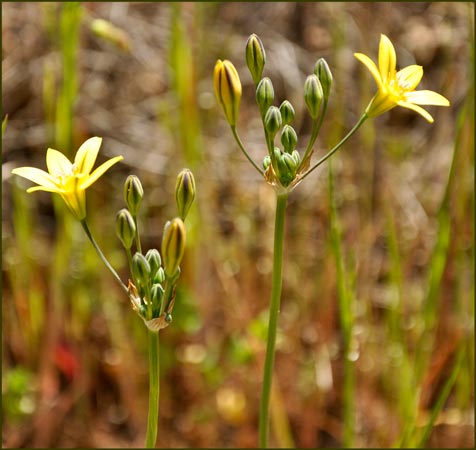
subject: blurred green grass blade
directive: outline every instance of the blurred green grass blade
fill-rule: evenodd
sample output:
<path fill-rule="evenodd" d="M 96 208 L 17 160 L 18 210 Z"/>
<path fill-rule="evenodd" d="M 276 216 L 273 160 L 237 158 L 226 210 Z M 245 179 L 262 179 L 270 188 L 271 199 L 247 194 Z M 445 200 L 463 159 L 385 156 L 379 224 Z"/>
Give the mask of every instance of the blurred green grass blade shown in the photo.
<path fill-rule="evenodd" d="M 82 7 L 80 2 L 65 2 L 63 6 L 60 17 L 60 24 L 59 31 L 60 37 L 59 41 L 62 61 L 62 83 L 60 93 L 57 102 L 56 121 L 55 144 L 61 151 L 70 156 L 73 149 L 73 134 L 74 130 L 73 117 L 78 87 L 77 76 L 77 58 L 79 39 L 79 32 L 82 15 Z"/>
<path fill-rule="evenodd" d="M 420 439 L 416 447 L 420 448 L 424 447 L 432 431 L 433 426 L 447 399 L 456 381 L 463 362 L 463 358 L 465 354 L 465 348 L 462 344 L 456 355 L 456 360 L 450 375 L 446 381 L 431 413 L 430 418 L 423 431 Z"/>
<path fill-rule="evenodd" d="M 3 138 L 6 128 L 8 120 L 8 114 L 6 114 L 2 122 L 2 138 Z"/>
<path fill-rule="evenodd" d="M 329 185 L 330 213 L 330 236 L 332 251 L 336 261 L 338 301 L 339 305 L 339 313 L 344 343 L 343 356 L 344 360 L 343 389 L 343 418 L 344 424 L 343 441 L 345 447 L 349 448 L 353 446 L 354 424 L 354 363 L 350 358 L 353 319 L 350 293 L 348 287 L 348 283 L 344 260 L 342 252 L 341 231 L 337 210 L 334 191 L 334 180 L 331 160 L 329 160 L 329 169 L 328 173 Z"/>

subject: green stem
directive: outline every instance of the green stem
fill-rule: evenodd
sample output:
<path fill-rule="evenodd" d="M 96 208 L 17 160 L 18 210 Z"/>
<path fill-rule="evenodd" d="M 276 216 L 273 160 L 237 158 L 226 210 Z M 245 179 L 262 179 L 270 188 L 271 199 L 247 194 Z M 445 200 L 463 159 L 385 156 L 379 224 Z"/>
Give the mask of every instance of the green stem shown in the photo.
<path fill-rule="evenodd" d="M 304 164 L 310 153 L 317 137 L 322 126 L 325 115 L 327 110 L 328 100 L 324 101 L 322 109 L 318 120 L 313 123 L 310 139 L 304 154 L 301 160 L 301 163 L 298 169 L 298 172 Z"/>
<path fill-rule="evenodd" d="M 126 285 L 122 281 L 117 273 L 104 255 L 97 243 L 93 237 L 88 225 L 86 219 L 80 221 L 83 228 L 87 236 L 91 242 L 99 256 L 102 260 L 106 266 L 120 285 L 123 290 L 129 295 L 129 291 Z"/>
<path fill-rule="evenodd" d="M 301 178 L 301 180 L 306 177 L 319 166 L 323 163 L 331 156 L 341 147 L 345 144 L 350 137 L 356 132 L 365 121 L 368 117 L 366 113 L 364 113 L 359 120 L 344 138 L 325 155 L 321 159 L 317 161 L 315 165 L 305 173 Z"/>
<path fill-rule="evenodd" d="M 160 386 L 159 379 L 159 371 L 160 367 L 159 362 L 159 333 L 148 330 L 149 350 L 149 403 L 147 429 L 146 440 L 146 448 L 155 448 L 157 437 L 158 418 L 159 408 L 159 390 Z"/>
<path fill-rule="evenodd" d="M 282 283 L 283 249 L 285 212 L 288 194 L 277 195 L 275 223 L 274 240 L 273 272 L 272 279 L 272 288 L 266 353 L 259 416 L 259 444 L 260 448 L 267 448 L 269 425 L 269 408 L 275 353 L 275 347 Z"/>
<path fill-rule="evenodd" d="M 141 249 L 141 245 L 139 231 L 139 227 L 137 219 L 137 215 L 132 215 L 136 229 L 135 240 L 136 244 L 136 248 L 137 252 L 142 253 Z"/>
<path fill-rule="evenodd" d="M 231 128 L 233 135 L 241 150 L 246 157 L 249 161 L 260 174 L 263 175 L 264 173 L 259 167 L 251 158 L 245 149 L 243 144 L 237 132 L 236 127 L 237 126 L 231 126 Z"/>

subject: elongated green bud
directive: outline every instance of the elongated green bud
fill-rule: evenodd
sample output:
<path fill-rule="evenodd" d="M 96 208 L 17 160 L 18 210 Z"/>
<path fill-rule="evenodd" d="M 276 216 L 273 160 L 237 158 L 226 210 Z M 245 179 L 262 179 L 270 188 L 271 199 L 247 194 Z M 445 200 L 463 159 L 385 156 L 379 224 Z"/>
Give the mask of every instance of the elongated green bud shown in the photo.
<path fill-rule="evenodd" d="M 281 136 L 281 142 L 285 151 L 288 153 L 292 153 L 295 148 L 296 147 L 298 138 L 296 132 L 292 126 L 288 125 L 284 125 Z"/>
<path fill-rule="evenodd" d="M 295 115 L 295 113 L 294 109 L 292 105 L 288 100 L 284 100 L 280 106 L 279 108 L 282 116 L 283 124 L 287 124 L 291 123 L 294 119 Z"/>
<path fill-rule="evenodd" d="M 160 267 L 157 271 L 153 279 L 153 282 L 156 283 L 163 283 L 165 280 L 165 273 L 162 267 Z"/>
<path fill-rule="evenodd" d="M 295 149 L 292 153 L 292 156 L 295 161 L 296 167 L 298 167 L 300 163 L 301 160 L 299 152 L 296 150 Z"/>
<path fill-rule="evenodd" d="M 128 210 L 124 208 L 119 211 L 116 216 L 116 233 L 119 238 L 126 249 L 130 249 L 134 241 L 136 233 L 136 226 L 133 218 Z"/>
<path fill-rule="evenodd" d="M 266 130 L 271 138 L 272 140 L 280 128 L 282 124 L 282 120 L 281 115 L 279 109 L 275 106 L 270 106 L 265 116 L 264 121 L 264 125 Z"/>
<path fill-rule="evenodd" d="M 305 101 L 311 116 L 313 119 L 317 119 L 323 98 L 323 92 L 321 84 L 317 75 L 313 74 L 307 77 L 304 88 L 304 95 Z"/>
<path fill-rule="evenodd" d="M 94 19 L 91 24 L 91 30 L 98 36 L 110 42 L 125 52 L 129 52 L 131 47 L 129 37 L 127 33 L 123 30 L 117 27 L 111 23 L 105 20 L 101 19 Z"/>
<path fill-rule="evenodd" d="M 271 163 L 271 159 L 269 155 L 266 155 L 263 160 L 263 161 L 262 165 L 264 170 L 266 171 Z"/>
<path fill-rule="evenodd" d="M 177 208 L 179 216 L 184 221 L 186 217 L 195 197 L 196 190 L 194 177 L 192 173 L 189 169 L 183 169 L 179 174 L 176 182 L 175 193 Z"/>
<path fill-rule="evenodd" d="M 152 276 L 156 276 L 155 275 L 161 266 L 161 257 L 159 251 L 156 249 L 151 249 L 146 253 L 145 257 L 150 267 L 150 272 Z"/>
<path fill-rule="evenodd" d="M 278 161 L 279 174 L 279 178 L 282 184 L 285 186 L 289 185 L 294 179 L 296 174 L 297 165 L 292 155 L 288 153 L 283 153 Z"/>
<path fill-rule="evenodd" d="M 150 279 L 151 269 L 149 264 L 145 257 L 140 253 L 136 252 L 132 259 L 132 274 L 135 284 L 143 287 L 148 285 Z"/>
<path fill-rule="evenodd" d="M 274 90 L 273 85 L 269 77 L 264 77 L 259 83 L 256 90 L 256 100 L 261 112 L 261 115 L 264 116 L 268 109 L 272 105 L 274 98 Z"/>
<path fill-rule="evenodd" d="M 159 308 L 161 303 L 164 292 L 164 288 L 159 284 L 157 283 L 152 285 L 151 292 L 152 303 L 155 308 Z"/>
<path fill-rule="evenodd" d="M 315 66 L 314 72 L 319 79 L 322 87 L 323 96 L 326 101 L 329 97 L 331 86 L 332 86 L 333 78 L 332 74 L 327 62 L 324 58 L 320 58 L 317 62 Z"/>
<path fill-rule="evenodd" d="M 246 55 L 246 62 L 252 76 L 255 85 L 257 85 L 261 78 L 264 67 L 266 60 L 266 56 L 265 52 L 264 47 L 260 39 L 255 33 L 249 36 L 246 46 L 245 57 Z"/>
<path fill-rule="evenodd" d="M 137 176 L 133 175 L 129 175 L 126 180 L 124 187 L 124 199 L 128 209 L 133 216 L 135 216 L 139 209 L 144 193 L 140 180 Z"/>
<path fill-rule="evenodd" d="M 222 61 L 218 60 L 215 66 L 213 79 L 215 95 L 223 110 L 226 118 L 228 122 L 231 126 L 235 126 L 238 118 L 239 108 L 242 92 L 242 88 L 239 76 L 233 64 L 227 60 Z"/>
<path fill-rule="evenodd" d="M 162 254 L 166 276 L 172 278 L 176 275 L 184 253 L 186 236 L 185 227 L 182 220 L 179 218 L 175 218 L 165 225 L 162 241 Z"/>

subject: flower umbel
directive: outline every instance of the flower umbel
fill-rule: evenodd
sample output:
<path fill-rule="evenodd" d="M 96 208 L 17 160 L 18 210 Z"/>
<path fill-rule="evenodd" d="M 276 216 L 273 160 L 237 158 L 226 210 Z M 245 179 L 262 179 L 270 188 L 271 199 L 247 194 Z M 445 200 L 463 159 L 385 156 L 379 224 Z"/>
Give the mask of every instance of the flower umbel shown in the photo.
<path fill-rule="evenodd" d="M 380 40 L 378 60 L 378 66 L 367 56 L 361 53 L 355 53 L 354 56 L 368 68 L 376 82 L 378 87 L 378 91 L 369 104 L 366 110 L 368 117 L 375 117 L 397 106 L 401 106 L 412 110 L 420 114 L 429 122 L 433 123 L 433 117 L 424 109 L 417 105 L 426 105 L 449 106 L 450 102 L 443 96 L 433 91 L 427 90 L 414 91 L 423 77 L 423 68 L 418 65 L 410 65 L 398 71 L 396 69 L 396 53 L 393 45 L 387 36 L 382 34 Z"/>
<path fill-rule="evenodd" d="M 13 169 L 12 173 L 23 177 L 40 185 L 27 189 L 28 193 L 41 190 L 60 194 L 63 199 L 70 210 L 77 219 L 81 221 L 86 217 L 86 209 L 85 190 L 95 182 L 113 165 L 123 159 L 122 155 L 115 157 L 107 161 L 91 172 L 97 157 L 102 140 L 102 138 L 97 137 L 93 137 L 84 142 L 78 150 L 75 156 L 74 163 L 70 162 L 67 157 L 60 152 L 54 149 L 48 148 L 46 157 L 46 161 L 48 172 L 32 167 L 24 167 Z"/>

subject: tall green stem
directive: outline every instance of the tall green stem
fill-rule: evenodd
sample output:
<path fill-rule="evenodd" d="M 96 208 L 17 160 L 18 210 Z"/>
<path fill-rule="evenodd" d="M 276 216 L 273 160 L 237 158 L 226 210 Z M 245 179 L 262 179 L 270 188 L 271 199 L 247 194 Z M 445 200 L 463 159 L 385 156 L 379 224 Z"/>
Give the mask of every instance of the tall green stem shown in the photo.
<path fill-rule="evenodd" d="M 86 221 L 86 219 L 81 220 L 81 224 L 87 236 L 91 242 L 99 256 L 109 270 L 120 285 L 123 290 L 129 295 L 129 290 L 124 284 L 119 276 L 115 270 L 104 255 L 99 246 L 92 235 L 92 234 Z"/>
<path fill-rule="evenodd" d="M 275 346 L 281 294 L 282 284 L 283 250 L 285 212 L 288 194 L 277 195 L 275 223 L 272 286 L 266 354 L 260 404 L 259 421 L 259 442 L 260 448 L 267 448 L 269 426 L 269 409 L 275 354 Z"/>
<path fill-rule="evenodd" d="M 146 440 L 146 448 L 155 448 L 157 437 L 158 418 L 159 408 L 159 371 L 160 367 L 159 362 L 159 333 L 148 330 L 149 352 L 149 403 L 147 429 Z"/>

